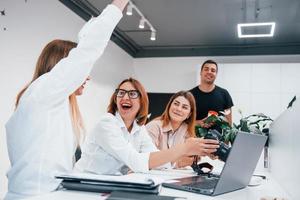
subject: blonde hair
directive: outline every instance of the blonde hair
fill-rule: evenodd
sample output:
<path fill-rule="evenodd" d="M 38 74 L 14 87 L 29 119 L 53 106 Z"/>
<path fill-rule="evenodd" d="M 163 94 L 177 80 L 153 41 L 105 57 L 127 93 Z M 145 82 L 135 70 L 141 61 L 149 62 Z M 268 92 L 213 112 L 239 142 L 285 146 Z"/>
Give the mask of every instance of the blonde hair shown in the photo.
<path fill-rule="evenodd" d="M 20 99 L 29 86 L 33 82 L 37 79 L 42 75 L 51 71 L 54 66 L 62 59 L 68 56 L 70 51 L 77 46 L 77 43 L 71 41 L 61 40 L 56 39 L 50 42 L 45 46 L 40 55 L 36 64 L 35 71 L 32 80 L 17 94 L 15 105 L 16 109 L 19 104 Z M 72 124 L 75 136 L 79 145 L 81 135 L 84 131 L 84 126 L 79 108 L 77 101 L 76 95 L 73 93 L 69 98 L 70 105 L 71 109 L 71 114 Z"/>
<path fill-rule="evenodd" d="M 149 103 L 148 96 L 144 88 L 141 83 L 137 80 L 132 78 L 129 78 L 124 80 L 118 85 L 117 89 L 119 89 L 122 84 L 126 82 L 130 82 L 133 86 L 140 94 L 140 109 L 138 113 L 137 114 L 136 118 L 139 125 L 143 125 L 145 124 L 147 120 L 148 110 Z M 116 111 L 117 111 L 116 98 L 116 92 L 114 92 L 110 99 L 110 102 L 108 106 L 107 111 L 108 112 L 114 115 L 115 115 Z"/>
<path fill-rule="evenodd" d="M 163 127 L 167 126 L 170 122 L 171 120 L 169 114 L 169 110 L 173 102 L 177 97 L 182 96 L 188 100 L 190 104 L 191 107 L 190 116 L 186 119 L 184 121 L 188 126 L 187 132 L 190 137 L 195 137 L 195 128 L 196 112 L 196 108 L 194 96 L 190 92 L 186 91 L 180 91 L 176 93 L 170 98 L 170 99 L 163 113 L 160 117 L 156 118 L 162 120 L 162 125 Z"/>

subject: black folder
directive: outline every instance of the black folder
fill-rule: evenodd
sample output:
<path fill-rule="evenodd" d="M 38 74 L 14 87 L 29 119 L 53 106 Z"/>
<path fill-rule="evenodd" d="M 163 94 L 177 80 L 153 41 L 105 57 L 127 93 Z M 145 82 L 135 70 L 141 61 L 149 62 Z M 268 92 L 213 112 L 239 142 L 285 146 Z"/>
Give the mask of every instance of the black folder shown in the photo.
<path fill-rule="evenodd" d="M 109 200 L 145 200 L 180 200 L 184 200 L 188 198 L 181 197 L 177 197 L 165 196 L 150 194 L 146 194 L 131 192 L 125 192 L 115 191 L 110 194 L 110 196 L 106 199 Z"/>

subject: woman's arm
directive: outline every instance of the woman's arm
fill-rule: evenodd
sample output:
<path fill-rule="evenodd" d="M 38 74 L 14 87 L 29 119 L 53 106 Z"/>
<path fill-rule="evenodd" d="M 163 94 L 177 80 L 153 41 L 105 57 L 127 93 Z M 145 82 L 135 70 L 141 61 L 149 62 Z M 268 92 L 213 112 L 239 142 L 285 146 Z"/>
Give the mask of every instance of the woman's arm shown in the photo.
<path fill-rule="evenodd" d="M 178 168 L 182 168 L 187 166 L 191 166 L 194 160 L 194 156 L 185 156 L 176 161 L 176 163 L 175 167 Z"/>
<path fill-rule="evenodd" d="M 164 150 L 150 153 L 149 164 L 149 169 L 153 169 L 154 168 L 162 165 L 168 162 L 174 162 L 184 156 L 193 156 L 191 155 L 205 156 L 209 155 L 215 152 L 219 146 L 218 141 L 214 140 L 210 140 L 201 138 L 190 138 L 185 141 L 185 143 L 175 145 L 175 146 L 169 149 Z"/>
<path fill-rule="evenodd" d="M 43 75 L 32 84 L 35 88 L 34 98 L 38 101 L 47 101 L 48 105 L 57 104 L 57 101 L 61 101 L 73 93 L 86 79 L 89 76 L 94 64 L 103 53 L 108 43 L 114 29 L 122 17 L 122 13 L 121 11 L 125 6 L 129 0 L 114 0 L 112 4 L 107 6 L 99 16 L 86 23 L 79 33 L 79 42 L 76 48 L 72 49 L 67 57 L 60 60 L 50 72 Z"/>
<path fill-rule="evenodd" d="M 185 143 L 179 144 L 167 150 L 153 152 L 155 147 L 153 143 L 152 145 L 153 149 L 148 149 L 148 152 L 138 152 L 128 141 L 124 139 L 122 130 L 119 126 L 116 117 L 111 114 L 107 114 L 102 118 L 100 122 L 94 130 L 90 133 L 89 137 L 95 138 L 94 143 L 98 145 L 109 154 L 121 161 L 129 167 L 132 171 L 137 172 L 146 172 L 150 169 L 161 166 L 166 163 L 175 161 L 183 156 L 198 155 L 203 156 L 208 155 L 216 151 L 216 148 L 218 148 L 218 141 L 214 140 L 208 140 L 200 138 L 190 138 L 185 141 Z M 146 135 L 148 137 L 147 141 L 151 142 L 150 136 Z M 143 148 L 148 148 L 151 146 L 143 144 L 146 146 Z M 104 163 L 98 163 L 102 165 Z"/>

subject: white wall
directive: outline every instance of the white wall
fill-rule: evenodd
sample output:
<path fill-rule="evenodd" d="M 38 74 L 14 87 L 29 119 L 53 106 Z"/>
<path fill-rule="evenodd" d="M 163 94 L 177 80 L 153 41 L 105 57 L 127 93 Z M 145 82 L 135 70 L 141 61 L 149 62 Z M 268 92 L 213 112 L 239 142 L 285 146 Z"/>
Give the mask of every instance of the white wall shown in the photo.
<path fill-rule="evenodd" d="M 10 0 L 1 0 L 0 5 L 1 10 L 5 8 L 6 12 L 6 16 L 0 17 L 0 91 L 2 91 L 0 105 L 0 200 L 7 189 L 7 181 L 5 174 L 9 166 L 9 162 L 7 154 L 5 132 L 4 125 L 12 113 L 14 108 L 15 97 L 18 91 L 31 79 L 37 58 L 45 44 L 54 39 L 58 38 L 76 41 L 78 32 L 84 23 L 84 21 L 58 1 L 32 0 L 28 1 Z M 97 119 L 97 117 L 106 110 L 107 102 L 116 84 L 123 79 L 133 75 L 133 59 L 126 53 L 113 43 L 111 41 L 101 59 L 96 65 L 91 75 L 92 79 L 88 84 L 84 95 L 78 99 L 88 130 Z M 3 27 L 7 27 L 7 31 L 3 31 Z"/>
<path fill-rule="evenodd" d="M 220 75 L 219 83 L 230 90 L 235 103 L 234 115 L 236 120 L 240 118 L 239 114 L 237 113 L 237 109 L 241 109 L 245 115 L 262 112 L 274 119 L 278 117 L 280 113 L 284 111 L 294 95 L 300 95 L 300 81 L 299 77 L 300 73 L 300 63 L 281 63 L 277 64 L 273 63 L 257 63 L 253 64 L 225 64 L 221 66 L 225 68 Z"/>

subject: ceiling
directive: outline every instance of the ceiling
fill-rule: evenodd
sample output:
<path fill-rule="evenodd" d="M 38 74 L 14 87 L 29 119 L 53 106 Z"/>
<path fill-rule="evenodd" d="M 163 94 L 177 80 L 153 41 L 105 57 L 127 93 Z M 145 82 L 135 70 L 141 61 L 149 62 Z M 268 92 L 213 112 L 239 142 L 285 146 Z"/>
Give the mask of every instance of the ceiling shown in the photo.
<path fill-rule="evenodd" d="M 300 54 L 300 0 L 133 0 L 133 2 L 150 22 L 154 26 L 157 31 L 157 38 L 154 42 L 150 40 L 151 30 L 146 26 L 144 30 L 138 28 L 140 17 L 135 11 L 131 17 L 125 14 L 115 30 L 111 39 L 133 57 L 137 58 L 144 57 L 162 57 L 185 56 L 223 56 L 246 55 L 291 55 Z M 107 4 L 111 2 L 110 0 L 59 0 L 84 19 L 87 20 L 92 16 L 98 16 Z M 238 38 L 237 29 L 237 23 L 270 22 L 272 21 L 276 22 L 274 37 L 258 38 Z M 259 33 L 266 30 L 255 28 L 251 30 L 249 28 L 246 33 Z"/>

